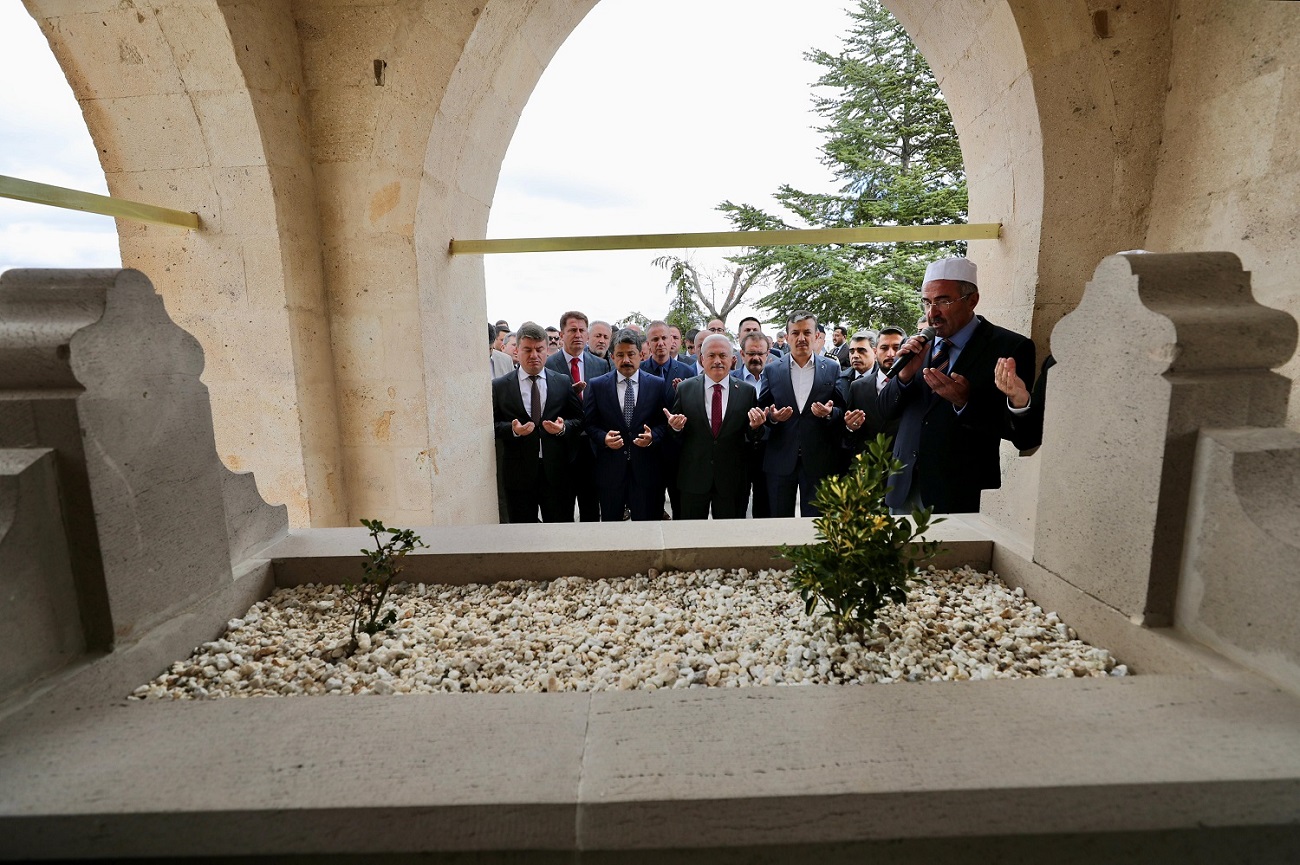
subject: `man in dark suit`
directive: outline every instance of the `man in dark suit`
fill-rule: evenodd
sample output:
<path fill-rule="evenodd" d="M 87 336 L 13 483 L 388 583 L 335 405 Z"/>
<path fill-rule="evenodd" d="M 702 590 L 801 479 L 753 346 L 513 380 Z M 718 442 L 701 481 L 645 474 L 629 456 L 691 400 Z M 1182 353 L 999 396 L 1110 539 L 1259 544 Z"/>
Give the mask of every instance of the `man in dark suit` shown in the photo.
<path fill-rule="evenodd" d="M 1031 394 L 1016 370 L 1015 358 L 999 358 L 995 368 L 995 384 L 1007 397 L 1007 413 L 1008 431 L 1007 436 L 1020 451 L 1030 451 L 1042 445 L 1045 405 L 1045 392 L 1049 369 L 1057 363 L 1050 353 L 1045 359 Z"/>
<path fill-rule="evenodd" d="M 880 413 L 878 397 L 888 380 L 884 376 L 891 367 L 906 334 L 900 327 L 886 326 L 876 335 L 873 353 L 874 367 L 851 382 L 845 401 L 845 413 L 844 418 L 846 429 L 845 446 L 850 459 L 864 450 L 868 442 L 882 432 L 892 437 L 897 434 L 898 418 L 886 421 Z M 856 352 L 859 337 L 863 332 L 858 332 L 851 341 L 851 352 Z M 856 365 L 859 361 L 855 357 L 850 361 Z"/>
<path fill-rule="evenodd" d="M 1014 358 L 1017 370 L 1033 378 L 1035 347 L 1029 338 L 988 322 L 974 312 L 979 299 L 976 264 L 964 258 L 949 258 L 929 264 L 922 289 L 922 302 L 936 335 L 933 346 L 916 336 L 904 342 L 903 351 L 911 353 L 898 374 L 879 395 L 882 417 L 900 420 L 893 453 L 906 467 L 894 480 L 886 501 L 893 510 L 903 512 L 920 505 L 945 513 L 978 512 L 982 490 L 1000 487 L 999 444 L 1008 431 L 1006 396 L 995 386 L 994 371 L 998 358 Z"/>
<path fill-rule="evenodd" d="M 825 354 L 838 362 L 842 370 L 849 368 L 850 364 L 849 347 L 846 328 L 841 325 L 835 325 L 832 330 L 832 346 L 828 347 Z"/>
<path fill-rule="evenodd" d="M 680 382 L 698 374 L 695 367 L 688 366 L 677 359 L 672 351 L 670 326 L 663 320 L 652 321 L 646 330 L 646 337 L 650 355 L 641 365 L 641 371 L 660 377 L 669 387 L 669 403 L 673 401 L 676 388 Z M 676 478 L 678 443 L 671 440 L 665 443 L 663 455 L 664 483 L 674 519 L 680 518 L 680 496 Z"/>
<path fill-rule="evenodd" d="M 703 341 L 701 358 L 704 374 L 683 381 L 678 388 L 676 401 L 668 420 L 674 438 L 681 440 L 677 480 L 681 493 L 681 519 L 707 519 L 711 508 L 714 519 L 744 518 L 748 487 L 745 458 L 748 444 L 762 437 L 766 413 L 757 407 L 757 395 L 753 387 L 730 375 L 734 354 L 730 341 L 725 335 L 712 334 Z"/>
<path fill-rule="evenodd" d="M 814 350 L 817 322 L 811 313 L 795 312 L 787 323 L 789 354 L 763 368 L 758 405 L 768 412 L 769 434 L 763 468 L 767 476 L 771 512 L 774 517 L 793 516 L 796 488 L 799 492 L 801 516 L 818 516 L 819 512 L 812 502 L 817 484 L 826 476 L 835 472 L 840 458 L 842 407 L 836 404 L 839 366 L 834 360 L 818 355 Z"/>
<path fill-rule="evenodd" d="M 750 386 L 757 397 L 761 386 L 762 373 L 767 364 L 774 359 L 772 352 L 772 339 L 761 332 L 751 332 L 742 337 L 740 362 L 732 372 L 732 376 Z M 762 466 L 766 449 L 766 441 L 760 440 L 751 445 L 746 457 L 748 483 L 747 500 L 752 493 L 752 517 L 757 518 L 766 518 L 771 516 L 766 478 Z"/>
<path fill-rule="evenodd" d="M 560 318 L 561 351 L 550 355 L 546 361 L 546 368 L 569 376 L 579 397 L 589 380 L 612 370 L 609 362 L 595 355 L 586 348 L 588 337 L 588 317 L 580 311 L 567 311 Z M 577 498 L 579 518 L 583 522 L 594 522 L 600 519 L 599 498 L 594 479 L 594 455 L 590 448 L 578 447 L 575 451 L 571 492 Z"/>
<path fill-rule="evenodd" d="M 616 334 L 611 349 L 615 370 L 590 380 L 583 396 L 583 414 L 586 434 L 595 450 L 594 473 L 599 494 L 602 521 L 622 520 L 625 507 L 630 510 L 632 520 L 656 520 L 661 518 L 663 505 L 662 454 L 668 427 L 666 416 L 672 400 L 672 388 L 660 378 L 640 369 L 641 334 L 625 328 Z"/>
<path fill-rule="evenodd" d="M 573 452 L 582 443 L 582 407 L 568 376 L 544 368 L 548 344 L 546 331 L 533 322 L 526 322 L 517 333 L 520 368 L 492 380 L 494 434 L 498 447 L 498 470 L 506 498 L 506 514 L 510 523 L 537 523 L 539 508 L 543 522 L 572 522 L 573 508 L 570 481 Z"/>

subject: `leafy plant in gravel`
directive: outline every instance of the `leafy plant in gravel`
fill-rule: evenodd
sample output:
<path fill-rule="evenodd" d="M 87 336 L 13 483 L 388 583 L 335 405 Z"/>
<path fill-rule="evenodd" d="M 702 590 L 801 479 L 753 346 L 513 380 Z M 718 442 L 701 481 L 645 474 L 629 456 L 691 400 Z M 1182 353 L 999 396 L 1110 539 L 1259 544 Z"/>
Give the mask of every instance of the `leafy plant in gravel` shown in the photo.
<path fill-rule="evenodd" d="M 418 547 L 428 547 L 413 530 L 390 528 L 383 525 L 382 521 L 361 519 L 361 524 L 369 530 L 376 549 L 360 549 L 365 558 L 362 564 L 363 575 L 359 584 L 345 583 L 344 588 L 346 595 L 353 603 L 349 650 L 354 652 L 358 645 L 358 631 L 373 635 L 396 622 L 396 613 L 394 609 L 383 610 L 383 606 L 395 578 L 403 569 L 402 562 L 407 553 Z M 391 535 L 386 541 L 381 541 L 380 535 Z"/>
<path fill-rule="evenodd" d="M 930 509 L 915 510 L 911 517 L 891 515 L 884 501 L 890 478 L 905 467 L 892 457 L 890 437 L 881 434 L 857 456 L 846 474 L 823 479 L 813 500 L 822 515 L 814 520 L 818 541 L 806 546 L 781 546 L 781 554 L 794 565 L 789 581 L 799 593 L 810 616 L 820 602 L 838 634 L 852 633 L 864 637 L 879 610 L 887 603 L 904 603 L 908 579 L 916 575 L 920 564 L 934 557 L 938 550 L 938 541 L 916 541 L 934 523 Z"/>

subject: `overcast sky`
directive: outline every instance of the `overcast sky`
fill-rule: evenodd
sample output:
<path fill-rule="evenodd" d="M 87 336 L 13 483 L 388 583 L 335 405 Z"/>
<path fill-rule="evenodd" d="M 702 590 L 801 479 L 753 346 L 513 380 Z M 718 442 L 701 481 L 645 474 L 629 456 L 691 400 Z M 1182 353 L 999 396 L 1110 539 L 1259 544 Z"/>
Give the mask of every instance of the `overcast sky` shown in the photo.
<path fill-rule="evenodd" d="M 834 188 L 829 173 L 820 163 L 810 87 L 820 70 L 802 59 L 811 47 L 835 50 L 847 25 L 846 0 L 602 0 L 559 50 L 533 93 L 504 162 L 488 230 L 489 237 L 718 231 L 730 228 L 715 206 L 724 199 L 767 206 L 781 182 L 816 191 Z M 0 173 L 106 194 L 105 182 L 78 107 L 43 37 L 20 3 L 0 0 L 0 75 L 23 86 L 0 87 Z M 603 253 L 543 253 L 486 257 L 489 317 L 555 323 L 563 309 L 579 308 L 593 318 L 615 319 L 635 310 L 656 318 L 666 312 L 665 272 L 652 266 L 657 250 Z M 100 267 L 121 264 L 112 219 L 0 199 L 0 270 L 17 266 Z M 729 250 L 699 250 L 693 259 L 704 268 L 719 266 Z"/>

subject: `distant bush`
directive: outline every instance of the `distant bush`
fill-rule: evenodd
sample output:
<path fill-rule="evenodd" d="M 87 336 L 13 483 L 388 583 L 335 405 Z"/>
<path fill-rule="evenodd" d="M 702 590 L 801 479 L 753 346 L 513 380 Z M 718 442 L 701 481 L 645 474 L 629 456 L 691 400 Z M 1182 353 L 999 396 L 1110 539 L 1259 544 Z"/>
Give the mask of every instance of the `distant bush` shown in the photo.
<path fill-rule="evenodd" d="M 891 455 L 890 438 L 881 434 L 855 459 L 846 475 L 826 477 L 819 486 L 813 502 L 822 513 L 814 520 L 818 542 L 806 546 L 783 546 L 780 553 L 794 565 L 789 583 L 799 592 L 809 616 L 822 603 L 837 633 L 866 634 L 881 606 L 905 601 L 907 581 L 917 573 L 919 565 L 938 552 L 938 541 L 913 542 L 938 520 L 931 521 L 931 509 L 914 511 L 911 518 L 891 515 L 884 501 L 890 477 L 905 467 Z"/>

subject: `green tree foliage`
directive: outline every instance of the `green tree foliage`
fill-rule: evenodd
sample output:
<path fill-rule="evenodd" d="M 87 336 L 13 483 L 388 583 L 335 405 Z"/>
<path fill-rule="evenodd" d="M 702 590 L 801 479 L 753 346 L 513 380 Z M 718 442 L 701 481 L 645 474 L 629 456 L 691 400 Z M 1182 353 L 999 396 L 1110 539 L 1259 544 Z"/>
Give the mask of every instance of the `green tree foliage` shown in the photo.
<path fill-rule="evenodd" d="M 726 201 L 719 206 L 737 230 L 948 224 L 967 222 L 967 191 L 959 144 L 948 107 L 930 69 L 898 21 L 875 0 L 858 0 L 851 28 L 838 55 L 815 49 L 805 56 L 826 70 L 815 84 L 831 92 L 814 98 L 815 111 L 825 120 L 822 161 L 842 184 L 837 194 L 811 194 L 783 184 L 775 196 L 785 213 L 772 215 L 754 206 Z M 792 310 L 808 309 L 821 320 L 867 327 L 894 323 L 909 328 L 921 314 L 917 292 L 927 262 L 943 256 L 965 254 L 964 242 L 771 247 L 751 249 L 729 260 L 754 272 L 770 272 L 776 287 L 760 303 L 779 322 Z"/>

